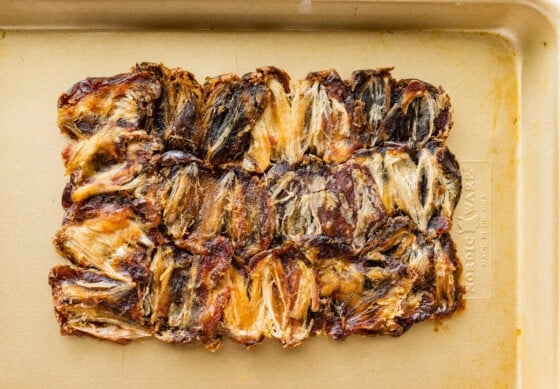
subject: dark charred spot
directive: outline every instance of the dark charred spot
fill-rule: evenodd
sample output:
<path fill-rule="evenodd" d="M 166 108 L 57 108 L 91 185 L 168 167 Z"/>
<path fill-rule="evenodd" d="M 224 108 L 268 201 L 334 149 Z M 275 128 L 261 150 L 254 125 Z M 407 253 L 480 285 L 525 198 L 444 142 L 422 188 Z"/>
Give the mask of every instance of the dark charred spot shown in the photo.
<path fill-rule="evenodd" d="M 74 185 L 70 182 L 69 182 L 65 185 L 62 196 L 61 201 L 62 206 L 66 209 L 70 207 L 73 203 L 71 196 L 73 191 Z"/>
<path fill-rule="evenodd" d="M 428 229 L 434 231 L 437 235 L 441 235 L 447 232 L 451 229 L 451 221 L 449 218 L 442 216 L 433 216 L 430 220 L 428 224 Z"/>
<path fill-rule="evenodd" d="M 91 161 L 91 165 L 94 170 L 98 171 L 102 171 L 109 168 L 113 165 L 119 162 L 115 156 L 110 153 L 106 152 L 97 152 L 93 157 Z"/>
<path fill-rule="evenodd" d="M 84 135 L 85 135 L 89 136 L 94 134 L 98 129 L 99 123 L 95 116 L 91 115 L 93 116 L 87 116 L 82 119 L 82 120 L 75 122 L 75 124 L 79 131 Z"/>
<path fill-rule="evenodd" d="M 174 167 L 175 165 L 182 164 L 186 164 L 194 162 L 198 164 L 202 164 L 204 162 L 192 154 L 179 150 L 171 150 L 162 154 L 161 158 L 159 159 L 160 165 L 165 167 L 170 166 Z"/>
<path fill-rule="evenodd" d="M 418 182 L 418 193 L 420 197 L 420 203 L 424 206 L 426 206 L 426 201 L 429 189 L 427 187 L 428 183 L 425 169 L 420 170 L 420 178 Z"/>
<path fill-rule="evenodd" d="M 178 306 L 182 304 L 185 299 L 189 297 L 186 293 L 186 287 L 189 280 L 189 268 L 175 268 L 169 282 L 169 291 L 172 303 Z"/>

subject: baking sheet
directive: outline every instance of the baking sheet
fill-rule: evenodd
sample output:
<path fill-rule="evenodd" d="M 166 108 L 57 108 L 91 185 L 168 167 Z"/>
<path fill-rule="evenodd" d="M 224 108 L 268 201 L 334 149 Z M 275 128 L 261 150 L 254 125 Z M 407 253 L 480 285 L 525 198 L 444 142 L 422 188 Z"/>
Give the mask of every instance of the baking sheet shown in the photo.
<path fill-rule="evenodd" d="M 397 23 L 392 31 L 332 24 L 330 28 L 321 27 L 318 7 L 298 10 L 298 15 L 310 13 L 318 28 L 310 31 L 259 28 L 242 32 L 235 24 L 217 31 L 155 29 L 145 13 L 145 25 L 132 29 L 82 29 L 86 22 L 61 31 L 55 22 L 47 29 L 33 30 L 33 12 L 22 29 L 7 28 L 0 32 L 0 175 L 2 212 L 0 222 L 0 303 L 0 386 L 56 386 L 69 387 L 126 386 L 275 387 L 366 385 L 382 382 L 384 387 L 506 386 L 555 383 L 557 375 L 558 255 L 558 207 L 557 46 L 555 29 L 541 13 L 529 7 L 516 18 L 513 5 L 507 3 L 510 24 L 501 29 L 455 31 L 450 28 L 412 30 Z M 284 349 L 273 341 L 266 341 L 252 352 L 226 340 L 223 349 L 213 355 L 201 347 L 176 347 L 151 340 L 135 342 L 124 347 L 88 338 L 61 337 L 53 313 L 47 276 L 51 267 L 64 261 L 54 251 L 50 240 L 61 222 L 60 196 L 65 182 L 60 154 L 65 141 L 55 125 L 57 96 L 84 77 L 116 74 L 141 61 L 154 61 L 191 70 L 198 78 L 233 71 L 241 74 L 264 64 L 284 68 L 293 78 L 303 78 L 308 71 L 335 67 L 344 78 L 356 69 L 395 65 L 394 78 L 416 77 L 441 86 L 451 95 L 455 123 L 447 145 L 459 159 L 462 168 L 464 189 L 452 232 L 465 268 L 465 284 L 468 290 L 467 310 L 446 321 L 421 323 L 399 338 L 364 338 L 353 336 L 340 343 L 319 336 L 294 349 Z M 448 2 L 413 3 L 431 8 L 436 26 L 438 14 L 449 16 L 437 7 Z M 11 21 L 23 18 L 21 8 Z M 395 3 L 389 3 L 386 13 L 391 14 Z M 321 4 L 327 17 L 329 4 Z"/>

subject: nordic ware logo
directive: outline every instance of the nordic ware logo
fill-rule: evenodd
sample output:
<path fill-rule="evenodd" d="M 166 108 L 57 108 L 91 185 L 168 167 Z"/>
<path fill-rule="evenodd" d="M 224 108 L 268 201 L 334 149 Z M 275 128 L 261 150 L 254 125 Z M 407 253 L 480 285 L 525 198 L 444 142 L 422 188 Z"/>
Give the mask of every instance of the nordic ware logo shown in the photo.
<path fill-rule="evenodd" d="M 463 283 L 466 289 L 466 298 L 489 298 L 491 294 L 491 280 L 492 276 L 491 261 L 491 222 L 490 199 L 490 166 L 488 162 L 474 161 L 461 161 L 463 180 L 463 194 L 456 213 L 456 233 L 459 255 L 463 262 Z"/>

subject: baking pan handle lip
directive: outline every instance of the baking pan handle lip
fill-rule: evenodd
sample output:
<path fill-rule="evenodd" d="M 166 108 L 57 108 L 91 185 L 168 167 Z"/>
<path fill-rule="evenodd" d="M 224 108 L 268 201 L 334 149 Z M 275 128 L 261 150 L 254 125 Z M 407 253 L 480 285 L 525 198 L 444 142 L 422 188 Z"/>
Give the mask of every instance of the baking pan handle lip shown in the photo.
<path fill-rule="evenodd" d="M 534 9 L 544 17 L 555 27 L 557 36 L 560 29 L 560 0 L 517 0 L 516 2 L 523 5 Z"/>
<path fill-rule="evenodd" d="M 209 1 L 197 0 L 178 1 L 172 0 L 154 2 L 143 0 L 125 0 L 117 2 L 105 0 L 78 0 L 70 2 L 58 0 L 38 0 L 23 2 L 15 0 L 4 0 L 0 17 L 0 29 L 93 29 L 97 30 L 132 29 L 210 29 L 214 30 L 249 29 L 283 29 L 304 30 L 331 29 L 406 30 L 445 30 L 449 29 L 470 30 L 494 30 L 506 27 L 511 20 L 509 15 L 513 12 L 531 9 L 544 17 L 556 30 L 560 29 L 560 0 L 338 0 L 274 0 L 266 2 L 255 0 L 242 0 L 238 1 L 220 0 Z"/>

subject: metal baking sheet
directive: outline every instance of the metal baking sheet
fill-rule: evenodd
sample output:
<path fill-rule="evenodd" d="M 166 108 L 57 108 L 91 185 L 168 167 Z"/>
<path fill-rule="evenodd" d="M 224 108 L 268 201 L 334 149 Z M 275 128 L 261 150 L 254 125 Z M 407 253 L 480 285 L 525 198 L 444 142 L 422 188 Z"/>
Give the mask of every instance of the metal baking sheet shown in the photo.
<path fill-rule="evenodd" d="M 0 215 L 0 387 L 37 387 L 162 386 L 229 387 L 332 387 L 380 384 L 384 387 L 518 387 L 553 386 L 559 381 L 558 344 L 558 219 L 558 32 L 560 21 L 557 2 L 550 0 L 526 1 L 320 1 L 162 2 L 124 1 L 116 3 L 101 1 L 68 2 L 50 1 L 25 2 L 3 1 L 0 16 L 0 200 L 3 209 Z M 242 74 L 264 64 L 282 67 L 295 78 L 303 78 L 308 71 L 334 67 L 345 78 L 355 69 L 394 66 L 395 78 L 416 77 L 444 87 L 451 96 L 455 122 L 448 144 L 461 163 L 464 189 L 452 231 L 464 265 L 464 281 L 468 297 L 466 310 L 448 320 L 418 324 L 400 338 L 353 336 L 339 343 L 323 337 L 312 338 L 296 349 L 283 349 L 275 341 L 267 341 L 251 352 L 227 340 L 221 350 L 213 354 L 200 347 L 179 347 L 148 340 L 121 346 L 89 338 L 61 337 L 53 312 L 47 276 L 51 267 L 64 261 L 54 251 L 50 240 L 61 222 L 60 195 L 65 182 L 60 154 L 65 141 L 55 125 L 57 96 L 75 82 L 89 76 L 110 75 L 125 71 L 139 61 L 154 61 L 191 70 L 199 78 L 234 71 Z"/>

